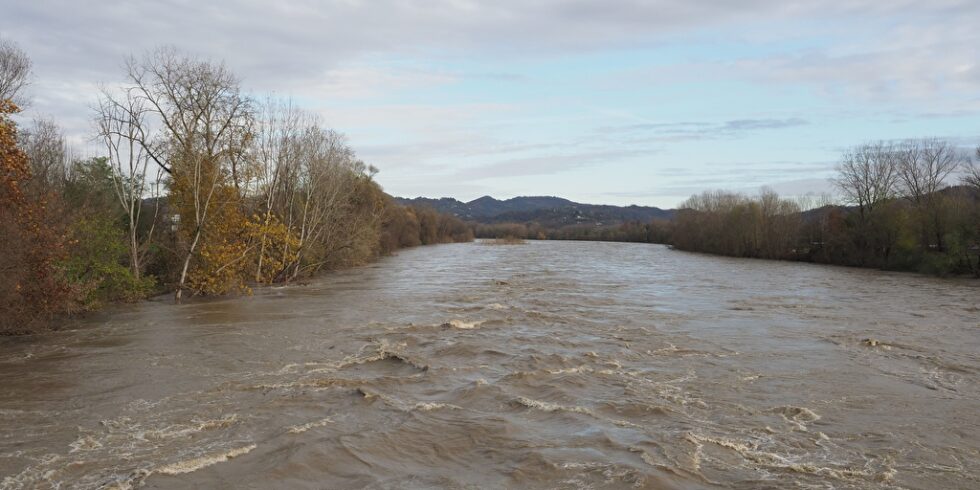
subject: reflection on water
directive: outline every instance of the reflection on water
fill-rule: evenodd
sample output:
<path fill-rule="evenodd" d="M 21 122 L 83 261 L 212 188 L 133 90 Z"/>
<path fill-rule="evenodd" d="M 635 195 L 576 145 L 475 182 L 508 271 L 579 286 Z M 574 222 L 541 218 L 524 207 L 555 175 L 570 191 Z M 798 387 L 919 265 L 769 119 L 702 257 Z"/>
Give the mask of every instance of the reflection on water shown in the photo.
<path fill-rule="evenodd" d="M 369 267 L 327 275 L 307 286 L 258 290 L 255 297 L 223 299 L 176 306 L 161 301 L 120 307 L 69 330 L 37 337 L 0 339 L 0 487 L 129 487 L 492 488 L 980 488 L 980 315 L 977 283 L 849 269 L 692 255 L 649 245 L 597 243 L 535 242 L 516 246 L 448 245 L 410 250 Z"/>

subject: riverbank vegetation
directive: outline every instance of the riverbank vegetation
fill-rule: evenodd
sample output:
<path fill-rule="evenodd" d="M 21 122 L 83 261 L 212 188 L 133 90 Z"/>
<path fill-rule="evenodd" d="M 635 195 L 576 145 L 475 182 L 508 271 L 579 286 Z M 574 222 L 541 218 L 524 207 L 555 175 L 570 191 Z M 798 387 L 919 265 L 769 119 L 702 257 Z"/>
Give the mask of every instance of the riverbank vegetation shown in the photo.
<path fill-rule="evenodd" d="M 681 205 L 671 228 L 669 241 L 676 249 L 743 257 L 800 260 L 831 264 L 940 274 L 971 274 L 980 277 L 980 164 L 967 153 L 946 141 L 930 139 L 898 143 L 876 142 L 853 148 L 844 154 L 838 167 L 835 183 L 844 200 L 843 205 L 786 199 L 767 189 L 756 196 L 724 191 L 707 192 L 693 196 Z M 980 148 L 976 148 L 976 159 L 980 161 Z"/>
<path fill-rule="evenodd" d="M 633 221 L 611 225 L 599 226 L 588 224 L 571 225 L 560 227 L 546 227 L 534 222 L 526 223 L 520 223 L 472 224 L 476 238 L 498 239 L 511 237 L 528 240 L 568 240 L 648 243 L 668 243 L 671 226 L 670 220 L 654 220 L 649 222 Z"/>
<path fill-rule="evenodd" d="M 723 190 L 709 191 L 693 196 L 680 205 L 672 220 L 658 220 L 607 225 L 585 224 L 548 228 L 536 222 L 473 224 L 477 238 L 505 238 L 634 242 L 670 244 L 676 249 L 740 257 L 807 261 L 830 264 L 919 272 L 938 275 L 980 275 L 980 147 L 968 152 L 944 140 L 926 139 L 899 142 L 875 142 L 852 148 L 843 154 L 834 181 L 840 197 L 828 195 L 785 198 L 765 187 L 755 196 Z"/>
<path fill-rule="evenodd" d="M 179 302 L 185 295 L 215 295 L 246 292 L 255 285 L 286 283 L 322 271 L 359 265 L 400 248 L 426 244 L 473 240 L 471 228 L 455 217 L 399 205 L 373 179 L 378 170 L 359 159 L 342 134 L 325 126 L 317 115 L 275 98 L 258 99 L 244 92 L 237 77 L 221 63 L 197 59 L 167 48 L 125 60 L 124 84 L 106 87 L 95 95 L 94 132 L 103 149 L 99 157 L 75 159 L 62 131 L 53 121 L 37 120 L 20 128 L 14 118 L 26 98 L 24 91 L 30 80 L 31 59 L 12 42 L 0 42 L 0 247 L 5 253 L 0 256 L 0 333 L 23 333 L 41 328 L 54 317 L 95 309 L 109 302 L 137 300 L 167 288 Z"/>

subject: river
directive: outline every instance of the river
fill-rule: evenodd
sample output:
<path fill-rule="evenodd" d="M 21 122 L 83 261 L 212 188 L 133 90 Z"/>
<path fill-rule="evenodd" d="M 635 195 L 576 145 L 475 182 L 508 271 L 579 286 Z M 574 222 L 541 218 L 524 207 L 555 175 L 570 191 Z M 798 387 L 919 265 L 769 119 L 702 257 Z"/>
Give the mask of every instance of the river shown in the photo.
<path fill-rule="evenodd" d="M 0 488 L 945 488 L 980 488 L 980 284 L 972 281 L 793 263 L 732 259 L 677 252 L 658 245 L 572 242 L 530 242 L 519 246 L 476 243 L 414 248 L 365 267 L 323 275 L 305 285 L 259 289 L 252 295 L 171 305 L 166 299 L 118 306 L 54 333 L 0 340 Z"/>

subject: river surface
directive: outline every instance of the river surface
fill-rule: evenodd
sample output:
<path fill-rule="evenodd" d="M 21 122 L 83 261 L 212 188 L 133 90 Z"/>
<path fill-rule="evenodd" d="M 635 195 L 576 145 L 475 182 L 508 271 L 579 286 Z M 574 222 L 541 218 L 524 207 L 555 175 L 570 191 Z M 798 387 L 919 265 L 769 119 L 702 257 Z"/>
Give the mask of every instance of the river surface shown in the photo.
<path fill-rule="evenodd" d="M 722 258 L 672 251 L 657 245 L 571 242 L 531 242 L 521 245 L 458 244 L 411 249 L 367 267 L 323 275 L 307 285 L 256 290 L 254 296 L 192 302 L 178 306 L 163 300 L 120 306 L 61 331 L 37 336 L 0 339 L 0 488 L 538 488 L 980 488 L 980 283 L 804 264 Z"/>

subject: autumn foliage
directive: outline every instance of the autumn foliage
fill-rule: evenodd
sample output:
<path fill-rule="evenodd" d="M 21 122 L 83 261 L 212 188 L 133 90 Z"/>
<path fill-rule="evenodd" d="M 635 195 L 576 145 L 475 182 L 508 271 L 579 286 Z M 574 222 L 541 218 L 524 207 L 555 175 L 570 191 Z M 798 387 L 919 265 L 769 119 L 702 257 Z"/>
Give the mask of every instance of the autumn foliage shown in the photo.
<path fill-rule="evenodd" d="M 56 313 L 73 310 L 75 293 L 64 278 L 59 262 L 65 258 L 67 241 L 62 231 L 49 220 L 49 199 L 53 196 L 28 194 L 25 189 L 32 178 L 27 156 L 17 145 L 17 127 L 9 117 L 19 111 L 18 107 L 8 100 L 0 100 L 0 251 L 0 308 L 4 313 L 0 318 L 0 333 L 17 333 L 31 330 Z"/>
<path fill-rule="evenodd" d="M 468 227 L 457 219 L 398 205 L 374 180 L 376 169 L 357 158 L 341 133 L 324 127 L 316 116 L 273 99 L 260 103 L 240 89 L 238 79 L 222 64 L 190 57 L 169 48 L 126 60 L 128 84 L 103 90 L 96 108 L 98 136 L 107 154 L 85 160 L 73 159 L 64 135 L 55 123 L 43 119 L 21 132 L 11 117 L 19 110 L 9 99 L 0 101 L 0 290 L 0 334 L 27 333 L 51 324 L 53 318 L 99 308 L 108 302 L 133 301 L 170 288 L 176 298 L 251 292 L 255 285 L 285 283 L 323 271 L 359 265 L 406 246 L 473 239 Z"/>

